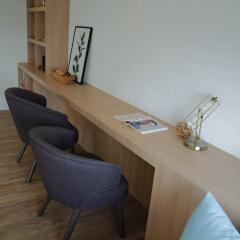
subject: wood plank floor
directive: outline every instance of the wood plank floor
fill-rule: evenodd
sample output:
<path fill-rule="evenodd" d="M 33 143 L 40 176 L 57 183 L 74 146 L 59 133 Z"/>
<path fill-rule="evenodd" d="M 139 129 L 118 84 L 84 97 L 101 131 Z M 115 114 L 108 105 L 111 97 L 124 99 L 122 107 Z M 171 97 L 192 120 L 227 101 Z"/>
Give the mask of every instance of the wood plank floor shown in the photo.
<path fill-rule="evenodd" d="M 50 204 L 45 214 L 41 219 L 36 216 L 37 210 L 45 196 L 45 191 L 38 173 L 35 175 L 33 184 L 28 185 L 24 183 L 26 175 L 31 165 L 33 157 L 30 149 L 28 149 L 20 165 L 16 164 L 15 160 L 20 144 L 18 136 L 9 112 L 5 111 L 0 112 L 0 240 L 58 240 L 62 239 L 65 229 L 72 211 L 72 210 L 65 207 L 53 201 Z M 77 225 L 71 240 L 112 240 L 119 239 L 116 229 L 114 218 L 113 208 L 94 211 L 83 212 Z M 129 196 L 125 203 L 126 240 L 137 240 L 144 239 L 144 234 L 146 226 L 147 216 L 147 212 L 136 200 Z"/>

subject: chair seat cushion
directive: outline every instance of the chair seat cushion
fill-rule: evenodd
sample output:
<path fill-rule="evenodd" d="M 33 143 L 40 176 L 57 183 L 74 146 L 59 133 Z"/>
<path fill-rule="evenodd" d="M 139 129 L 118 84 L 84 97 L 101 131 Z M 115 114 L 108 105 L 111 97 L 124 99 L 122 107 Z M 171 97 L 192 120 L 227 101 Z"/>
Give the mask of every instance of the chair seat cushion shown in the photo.
<path fill-rule="evenodd" d="M 85 199 L 81 204 L 82 205 L 78 207 L 81 209 L 89 209 L 102 208 L 110 206 L 118 201 L 120 201 L 124 199 L 127 196 L 128 192 L 128 184 L 126 179 L 122 176 L 119 184 L 117 187 L 109 190 L 92 194 Z"/>

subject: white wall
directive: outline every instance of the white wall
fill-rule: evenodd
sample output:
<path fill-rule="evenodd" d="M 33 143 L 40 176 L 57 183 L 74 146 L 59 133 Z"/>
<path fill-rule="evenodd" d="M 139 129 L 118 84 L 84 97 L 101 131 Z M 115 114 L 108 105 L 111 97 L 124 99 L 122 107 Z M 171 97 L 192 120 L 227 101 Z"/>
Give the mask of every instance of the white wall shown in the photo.
<path fill-rule="evenodd" d="M 26 0 L 0 0 L 0 110 L 4 110 L 7 109 L 7 105 L 5 101 L 4 92 L 5 89 L 11 86 L 17 86 L 17 63 L 26 61 L 26 56 L 27 52 L 26 47 L 26 41 L 27 37 L 26 30 Z"/>
<path fill-rule="evenodd" d="M 193 0 L 115 0 L 71 0 L 70 29 L 70 40 L 72 40 L 72 32 L 74 25 L 94 26 L 93 39 L 86 79 L 90 83 L 165 120 L 174 124 L 181 119 L 207 94 L 218 95 L 222 103 L 220 108 L 211 117 L 204 126 L 203 138 L 235 155 L 240 156 L 240 23 L 240 0 L 203 0 L 199 1 Z"/>

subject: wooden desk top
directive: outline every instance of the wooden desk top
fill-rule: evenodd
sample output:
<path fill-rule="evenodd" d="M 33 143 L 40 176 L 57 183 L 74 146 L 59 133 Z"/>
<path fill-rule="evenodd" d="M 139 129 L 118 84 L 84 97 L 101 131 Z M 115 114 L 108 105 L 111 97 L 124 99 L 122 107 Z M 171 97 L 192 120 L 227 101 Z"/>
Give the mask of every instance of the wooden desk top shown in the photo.
<path fill-rule="evenodd" d="M 162 123 L 169 127 L 168 131 L 145 135 L 138 134 L 113 118 L 114 115 L 140 112 L 144 112 L 139 109 L 100 90 L 90 85 L 86 85 L 80 86 L 76 84 L 72 84 L 66 86 L 56 82 L 52 76 L 34 68 L 28 64 L 19 64 L 19 68 L 39 84 L 62 99 L 74 109 L 108 134 L 154 167 L 167 167 L 191 182 L 205 190 L 209 190 L 239 211 L 240 214 L 240 160 L 233 156 L 209 144 L 209 149 L 205 152 L 195 152 L 184 147 L 181 139 L 176 136 L 176 132 L 174 127 L 158 119 Z"/>

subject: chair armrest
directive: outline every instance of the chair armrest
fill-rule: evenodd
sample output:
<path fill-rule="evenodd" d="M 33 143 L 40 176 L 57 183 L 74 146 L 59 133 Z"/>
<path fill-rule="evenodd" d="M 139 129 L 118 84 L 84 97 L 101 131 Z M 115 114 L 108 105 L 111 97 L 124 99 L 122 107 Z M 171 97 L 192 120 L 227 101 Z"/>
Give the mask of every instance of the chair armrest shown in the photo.
<path fill-rule="evenodd" d="M 61 153 L 61 158 L 67 160 L 69 164 L 66 166 L 72 174 L 70 178 L 72 182 L 76 181 L 75 184 L 76 191 L 82 191 L 87 193 L 88 195 L 109 190 L 117 187 L 121 179 L 122 174 L 122 170 L 119 165 L 106 162 L 93 159 L 90 159 L 68 153 Z M 84 182 L 88 184 L 79 184 Z"/>
<path fill-rule="evenodd" d="M 45 106 L 46 108 L 47 102 L 46 97 L 44 97 L 44 96 L 34 92 L 29 92 L 31 91 L 24 90 L 25 93 L 24 94 L 23 93 L 21 97 L 25 99 L 40 105 L 43 106 Z"/>
<path fill-rule="evenodd" d="M 30 139 L 30 141 L 34 142 L 34 139 L 38 139 L 45 142 L 45 143 L 50 144 L 49 149 L 51 149 L 51 146 L 58 149 L 65 150 L 69 149 L 73 147 L 77 140 L 76 135 L 76 133 L 74 129 L 68 129 L 59 127 L 41 126 L 34 129 L 31 129 L 28 134 Z M 41 134 L 36 135 L 36 132 L 40 132 Z M 34 143 L 37 144 L 37 142 Z"/>

